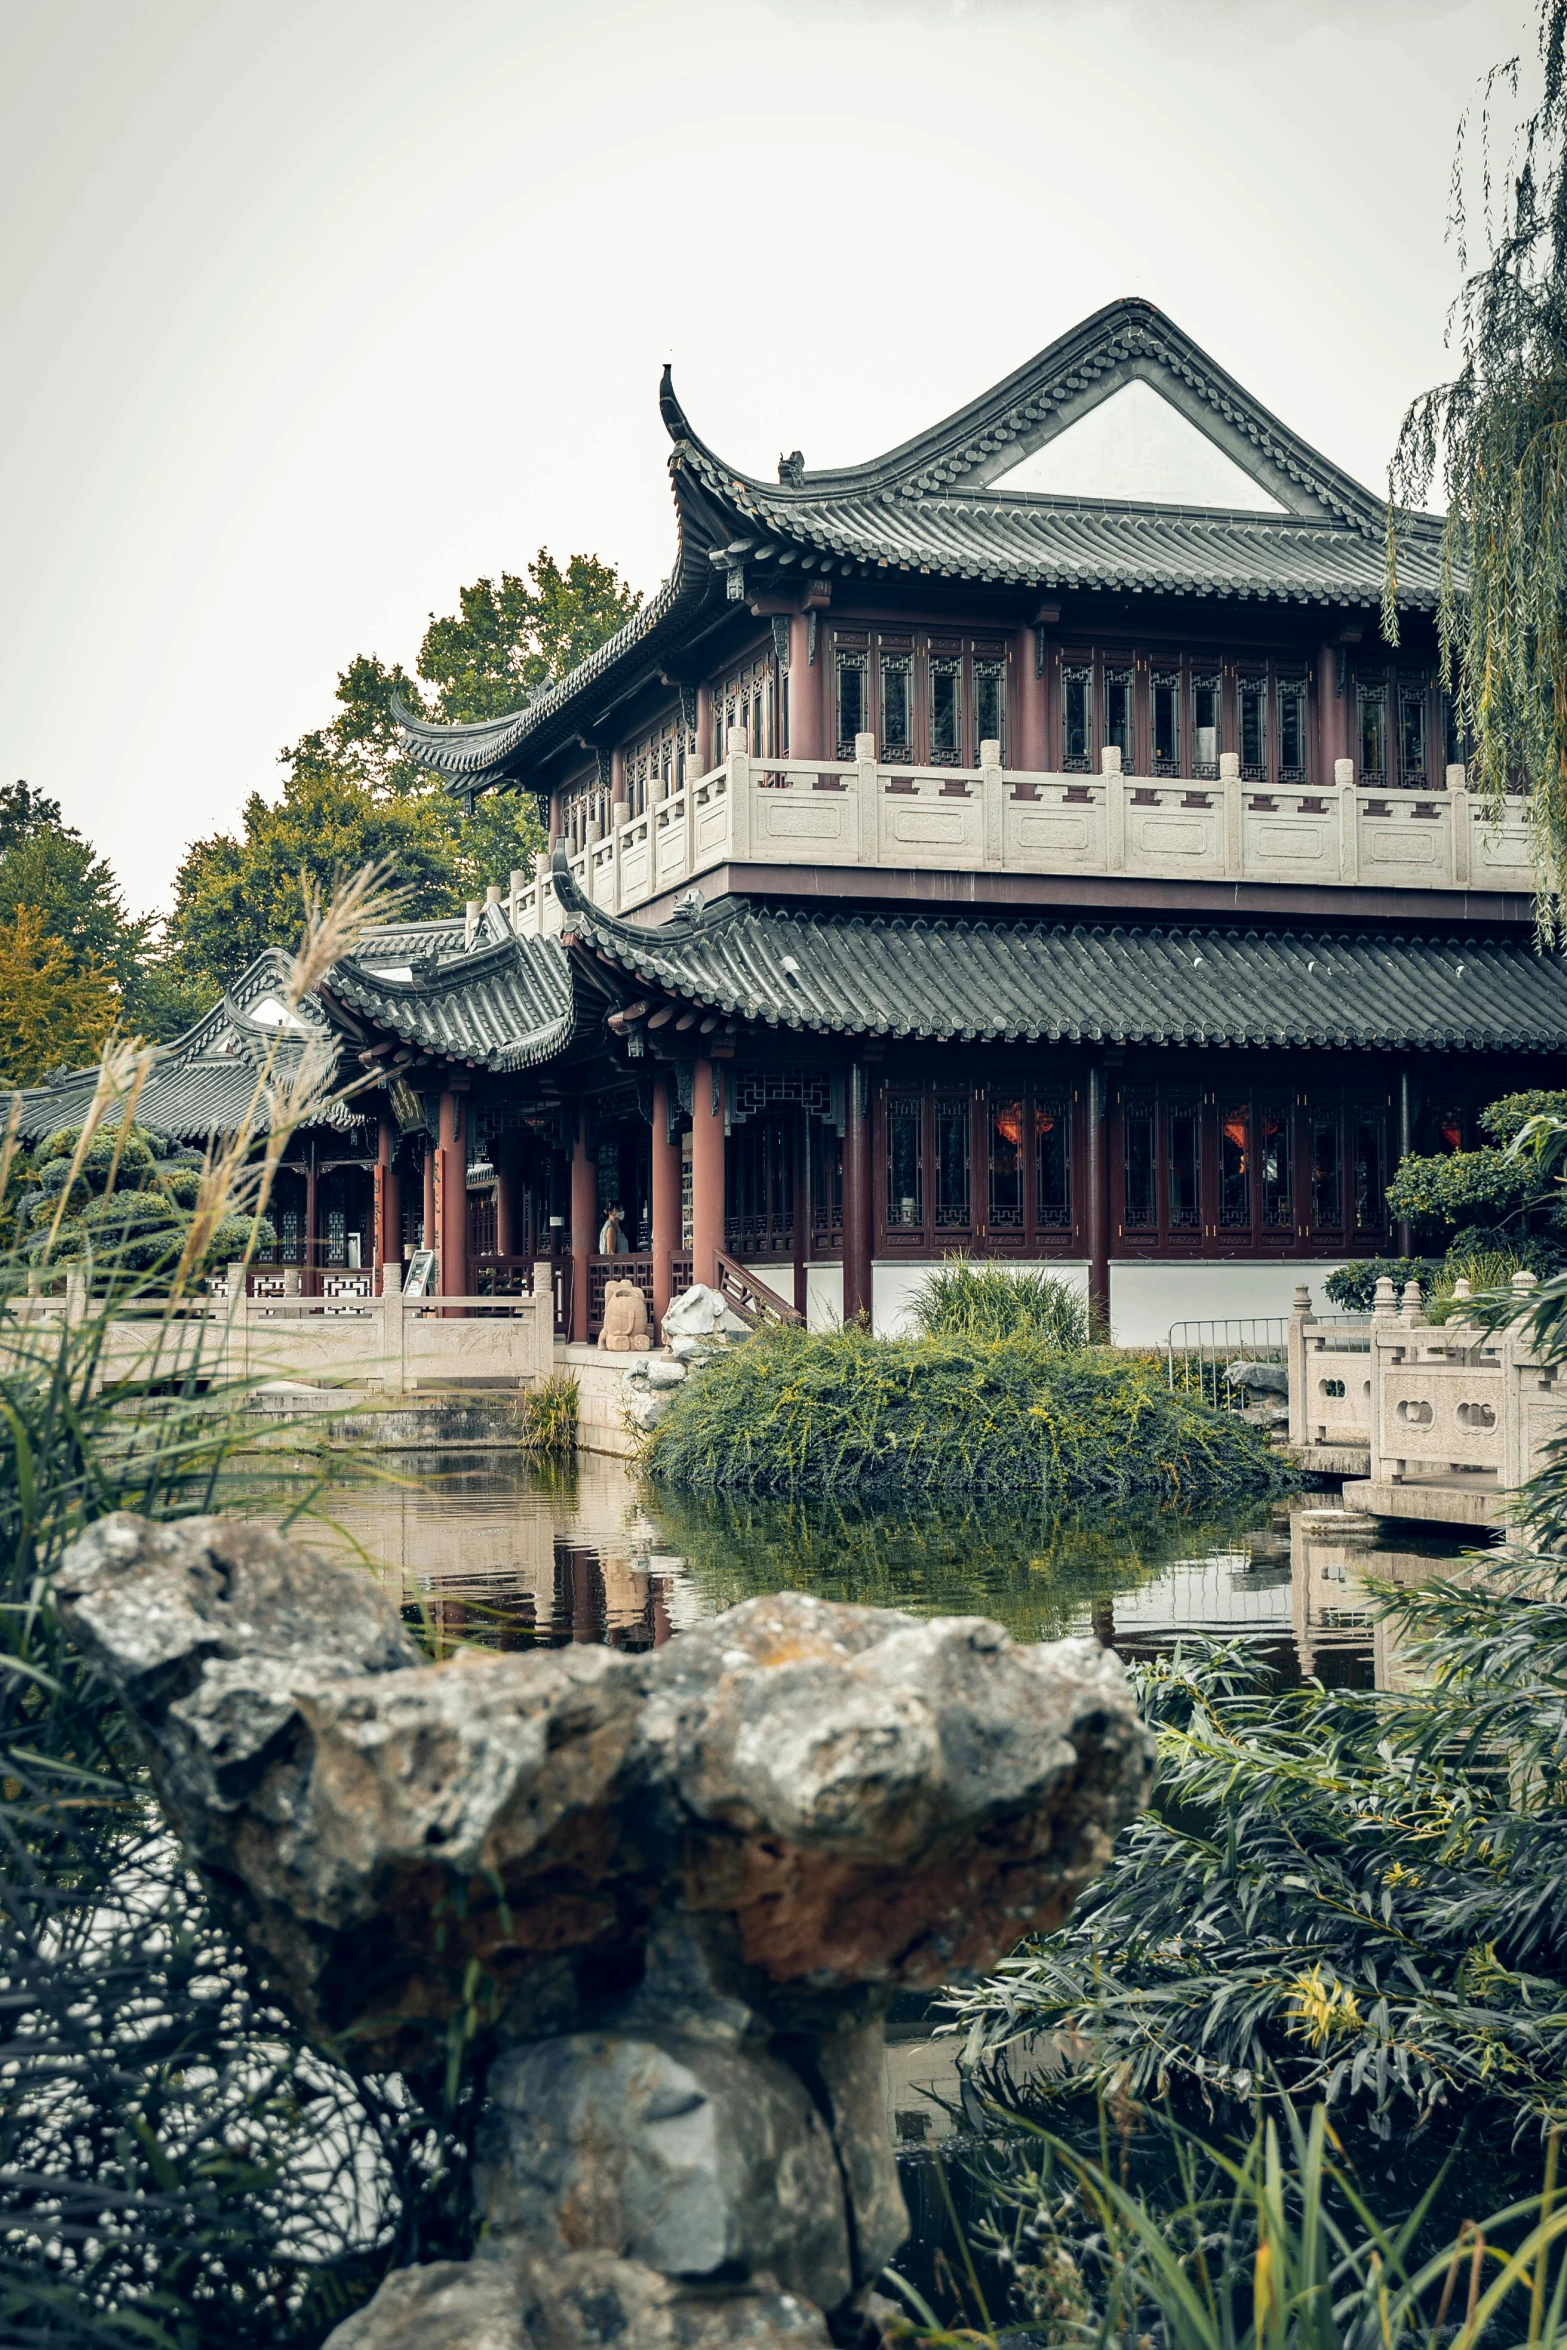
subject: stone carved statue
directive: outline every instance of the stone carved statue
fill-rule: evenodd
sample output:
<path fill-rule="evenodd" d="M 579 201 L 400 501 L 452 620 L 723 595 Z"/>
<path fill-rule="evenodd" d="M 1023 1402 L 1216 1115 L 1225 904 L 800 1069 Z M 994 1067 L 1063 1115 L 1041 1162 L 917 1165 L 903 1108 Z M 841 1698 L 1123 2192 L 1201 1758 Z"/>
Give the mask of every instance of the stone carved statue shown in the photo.
<path fill-rule="evenodd" d="M 872 2288 L 908 2227 L 882 2104 L 883 2019 L 891 1994 L 990 1966 L 1027 1931 L 1057 1924 L 1146 1794 L 1152 1757 L 1117 1660 L 1090 1640 L 1022 1647 L 985 1619 L 915 1617 L 787 1593 L 751 1600 L 645 1656 L 595 1646 L 424 1663 L 382 1587 L 251 1524 L 214 1518 L 160 1527 L 123 1513 L 94 1526 L 69 1553 L 57 1584 L 72 1637 L 114 1682 L 140 1729 L 160 1799 L 229 1921 L 313 2036 L 357 2064 L 421 2076 L 444 2061 L 448 2026 L 482 1983 L 484 2096 L 474 2187 L 483 2227 L 477 2258 L 399 2271 L 332 2336 L 333 2350 L 579 2350 L 614 2340 L 644 2350 L 812 2350 L 879 2339 Z"/>
<path fill-rule="evenodd" d="M 651 1346 L 649 1309 L 644 1295 L 634 1282 L 612 1279 L 606 1283 L 603 1320 L 597 1343 L 600 1349 L 615 1352 L 647 1352 Z"/>

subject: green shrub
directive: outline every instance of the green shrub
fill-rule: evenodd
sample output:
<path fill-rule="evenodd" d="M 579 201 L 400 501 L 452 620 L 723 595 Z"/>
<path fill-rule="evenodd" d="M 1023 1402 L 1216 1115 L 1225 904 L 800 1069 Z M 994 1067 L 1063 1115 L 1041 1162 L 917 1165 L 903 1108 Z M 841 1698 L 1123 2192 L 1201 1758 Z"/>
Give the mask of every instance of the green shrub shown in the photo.
<path fill-rule="evenodd" d="M 1435 1257 L 1359 1259 L 1338 1267 L 1328 1275 L 1323 1285 L 1326 1300 L 1346 1312 L 1370 1313 L 1378 1279 L 1390 1277 L 1401 1300 L 1404 1287 L 1411 1278 L 1418 1281 L 1423 1299 L 1441 1273 L 1443 1260 Z"/>
<path fill-rule="evenodd" d="M 927 1337 L 991 1342 L 1014 1337 L 1028 1337 L 1057 1350 L 1077 1350 L 1091 1343 L 1089 1303 L 1081 1291 L 1059 1278 L 1031 1269 L 1012 1270 L 996 1262 L 977 1263 L 953 1257 L 928 1277 L 911 1303 L 917 1329 Z"/>
<path fill-rule="evenodd" d="M 193 1152 L 172 1150 L 162 1137 L 133 1125 L 123 1136 L 118 1125 L 105 1124 L 92 1136 L 72 1175 L 81 1130 L 67 1127 L 50 1135 L 41 1147 L 21 1194 L 17 1217 L 34 1263 L 61 1270 L 89 1263 L 95 1282 L 110 1289 L 173 1268 L 179 1261 L 202 1181 L 202 1163 Z M 266 1218 L 232 1215 L 219 1220 L 212 1231 L 199 1271 L 275 1245 L 275 1229 Z"/>
<path fill-rule="evenodd" d="M 555 1371 L 536 1388 L 523 1396 L 520 1411 L 520 1442 L 522 1449 L 543 1458 L 569 1459 L 576 1451 L 579 1419 L 579 1388 L 576 1378 L 568 1374 Z"/>
<path fill-rule="evenodd" d="M 1166 1387 L 1161 1369 L 1098 1349 L 1066 1354 L 1031 1337 L 990 1344 L 946 1339 L 879 1340 L 858 1327 L 817 1335 L 798 1328 L 767 1328 L 714 1360 L 677 1392 L 643 1452 L 653 1478 L 697 1489 L 850 1499 L 886 1494 L 1117 1500 L 1141 1494 L 1187 1500 L 1286 1490 L 1293 1474 L 1257 1429 Z"/>
<path fill-rule="evenodd" d="M 1410 1642 L 1415 1686 L 1371 1691 L 1280 1689 L 1240 1644 L 1189 1643 L 1136 1671 L 1140 1700 L 1160 1743 L 1155 1805 L 1120 1838 L 1111 1863 L 1058 1934 L 1029 1943 L 975 1992 L 953 1994 L 976 2058 L 1021 2037 L 1068 2030 L 1083 2056 L 1060 2077 L 1065 2093 L 1119 2085 L 1130 2095 L 1242 2108 L 1272 2083 L 1382 2133 L 1429 2123 L 1437 2111 L 1493 2149 L 1567 2116 L 1567 1565 L 1546 1559 L 1470 1585 L 1443 1581 L 1381 1597 Z"/>
<path fill-rule="evenodd" d="M 994 2327 L 1013 2316 L 1040 2328 L 1028 2341 L 1141 2350 L 1474 2350 L 1479 2341 L 1561 2350 L 1565 2334 L 1560 2256 L 1567 2223 L 1555 2146 L 1523 2158 L 1496 2181 L 1462 2164 L 1428 2178 L 1420 2161 L 1355 2159 L 1320 2102 L 1303 2116 L 1290 2102 L 1220 2140 L 1120 2098 L 1100 2104 L 1071 2136 L 1018 2119 L 967 2154 L 971 2244 L 956 2240 L 931 2279 L 953 2331 L 921 2295 L 896 2279 L 923 2325 L 889 2337 L 914 2344 L 998 2343 Z"/>

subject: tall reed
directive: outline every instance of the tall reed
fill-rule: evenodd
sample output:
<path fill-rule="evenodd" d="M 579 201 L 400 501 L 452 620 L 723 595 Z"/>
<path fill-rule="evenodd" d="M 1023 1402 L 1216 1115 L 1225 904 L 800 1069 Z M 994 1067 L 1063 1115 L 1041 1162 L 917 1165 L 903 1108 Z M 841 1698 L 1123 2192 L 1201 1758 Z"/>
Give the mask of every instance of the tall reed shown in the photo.
<path fill-rule="evenodd" d="M 259 1503 L 286 1520 L 310 1509 L 322 1483 L 294 1430 L 248 1416 L 249 1383 L 208 1379 L 204 1314 L 192 1310 L 203 1245 L 187 1236 L 174 1263 L 149 1271 L 115 1259 L 112 1227 L 90 1269 L 117 1297 L 88 1306 L 36 1296 L 37 1257 L 14 1246 L 0 1254 L 0 2090 L 0 2337 L 9 2343 L 191 2350 L 313 2340 L 397 2259 L 459 2244 L 461 2129 L 398 2081 L 360 2082 L 303 2043 L 223 1933 L 153 1803 L 139 1750 L 115 1704 L 62 1638 L 51 1589 L 64 1548 L 87 1523 L 119 1507 L 161 1518 Z M 328 1110 L 327 1069 L 308 1050 L 285 1066 L 264 1061 L 245 1122 L 206 1158 L 199 1197 L 208 1233 L 234 1214 L 260 1219 L 287 1133 Z M 375 900 L 367 877 L 315 911 L 285 992 L 293 1009 L 350 941 Z M 83 1163 L 101 1132 L 129 1132 L 150 1062 L 142 1050 L 109 1047 L 73 1156 Z M 142 1345 L 129 1370 L 112 1368 L 114 1325 L 134 1314 Z M 0 1146 L 0 1211 L 17 1162 L 15 1113 Z"/>

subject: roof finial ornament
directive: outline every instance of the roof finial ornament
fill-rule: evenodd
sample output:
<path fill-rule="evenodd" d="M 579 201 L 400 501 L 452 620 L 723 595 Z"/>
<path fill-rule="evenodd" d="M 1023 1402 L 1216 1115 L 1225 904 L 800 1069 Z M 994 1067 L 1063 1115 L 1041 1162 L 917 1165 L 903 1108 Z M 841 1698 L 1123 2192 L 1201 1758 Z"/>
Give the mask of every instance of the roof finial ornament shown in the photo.
<path fill-rule="evenodd" d="M 804 466 L 803 452 L 797 448 L 787 456 L 781 453 L 778 460 L 778 479 L 780 484 L 797 490 L 803 486 Z"/>

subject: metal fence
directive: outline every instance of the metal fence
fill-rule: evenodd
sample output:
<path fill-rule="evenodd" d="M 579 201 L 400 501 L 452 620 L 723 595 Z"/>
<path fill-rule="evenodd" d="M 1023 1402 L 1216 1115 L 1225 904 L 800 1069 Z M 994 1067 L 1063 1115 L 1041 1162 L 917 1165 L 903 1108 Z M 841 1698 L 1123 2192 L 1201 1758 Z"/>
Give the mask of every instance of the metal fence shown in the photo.
<path fill-rule="evenodd" d="M 1167 1377 L 1170 1388 L 1200 1395 L 1217 1408 L 1239 1411 L 1255 1400 L 1244 1387 L 1230 1384 L 1225 1374 L 1232 1365 L 1244 1362 L 1287 1363 L 1287 1316 L 1182 1321 L 1171 1325 L 1167 1337 Z"/>

